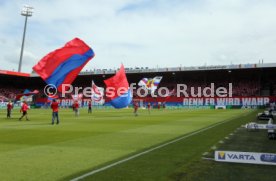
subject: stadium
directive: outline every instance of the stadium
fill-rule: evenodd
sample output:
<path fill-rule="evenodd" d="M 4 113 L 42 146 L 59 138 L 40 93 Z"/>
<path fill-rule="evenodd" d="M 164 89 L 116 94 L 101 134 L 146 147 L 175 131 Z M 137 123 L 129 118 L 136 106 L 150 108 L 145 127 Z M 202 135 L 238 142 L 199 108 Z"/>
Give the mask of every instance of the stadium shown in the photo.
<path fill-rule="evenodd" d="M 133 117 L 132 104 L 127 108 L 117 111 L 108 105 L 93 105 L 93 111 L 92 115 L 87 114 L 87 101 L 92 98 L 83 97 L 79 117 L 75 118 L 71 110 L 72 102 L 70 96 L 60 100 L 61 108 L 60 113 L 61 125 L 53 129 L 50 123 L 51 119 L 50 109 L 44 106 L 48 101 L 42 90 L 47 84 L 35 73 L 28 74 L 1 70 L 1 116 L 5 115 L 7 101 L 24 92 L 26 88 L 33 90 L 39 90 L 39 94 L 33 96 L 29 113 L 30 122 L 18 122 L 20 102 L 16 103 L 12 115 L 12 120 L 7 119 L 1 120 L 1 163 L 1 176 L 2 180 L 15 180 L 19 178 L 23 180 L 69 180 L 73 179 L 82 180 L 106 180 L 110 178 L 114 180 L 197 180 L 201 177 L 205 180 L 215 180 L 224 177 L 233 179 L 245 174 L 247 179 L 264 178 L 268 180 L 273 180 L 268 173 L 273 172 L 276 166 L 256 165 L 222 164 L 211 161 L 214 157 L 214 151 L 223 149 L 247 152 L 275 152 L 275 143 L 267 138 L 267 131 L 249 132 L 241 126 L 249 122 L 256 121 L 256 114 L 269 106 L 276 100 L 275 83 L 276 64 L 243 64 L 237 65 L 194 67 L 183 67 L 152 69 L 126 69 L 127 80 L 131 83 L 136 83 L 144 77 L 162 76 L 163 79 L 159 86 L 168 87 L 170 91 L 178 84 L 185 83 L 190 86 L 205 86 L 212 82 L 220 86 L 229 82 L 233 82 L 233 99 L 240 98 L 239 104 L 230 101 L 220 105 L 216 102 L 207 105 L 184 101 L 187 97 L 178 97 L 174 94 L 165 100 L 166 107 L 158 109 L 158 102 L 165 102 L 163 97 L 152 98 L 151 96 L 140 98 L 135 93 L 133 99 L 139 101 L 140 107 L 137 117 Z M 91 86 L 92 78 L 98 86 L 104 86 L 103 81 L 115 74 L 117 70 L 95 70 L 81 72 L 73 83 L 74 86 Z M 241 101 L 248 98 L 255 99 L 266 98 L 270 101 Z M 149 101 L 152 106 L 151 114 L 144 108 Z"/>
<path fill-rule="evenodd" d="M 276 86 L 275 29 L 276 3 L 271 0 L 261 2 L 244 0 L 234 1 L 165 0 L 76 1 L 72 0 L 46 1 L 25 0 L 13 1 L 1 0 L 0 5 L 0 21 L 2 26 L 0 32 L 0 181 L 81 181 L 213 181 L 236 181 L 251 180 L 274 181 L 276 177 Z"/>

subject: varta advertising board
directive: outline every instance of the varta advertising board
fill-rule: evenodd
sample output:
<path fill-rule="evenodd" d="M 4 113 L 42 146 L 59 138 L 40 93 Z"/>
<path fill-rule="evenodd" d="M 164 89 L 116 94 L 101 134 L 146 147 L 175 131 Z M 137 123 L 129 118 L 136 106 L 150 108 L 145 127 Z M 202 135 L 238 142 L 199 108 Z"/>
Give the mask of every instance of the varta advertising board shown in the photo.
<path fill-rule="evenodd" d="M 243 152 L 225 151 L 215 151 L 215 161 L 222 162 L 229 162 L 240 163 L 259 164 L 272 165 L 276 165 L 276 154 L 270 153 L 261 153 L 247 152 Z"/>

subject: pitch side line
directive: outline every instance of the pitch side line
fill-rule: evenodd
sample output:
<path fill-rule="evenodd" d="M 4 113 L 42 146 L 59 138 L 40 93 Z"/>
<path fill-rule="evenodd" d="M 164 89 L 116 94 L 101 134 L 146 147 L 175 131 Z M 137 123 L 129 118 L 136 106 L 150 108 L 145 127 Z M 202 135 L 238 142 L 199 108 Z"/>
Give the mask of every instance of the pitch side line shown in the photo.
<path fill-rule="evenodd" d="M 151 148 L 147 150 L 134 155 L 116 162 L 113 163 L 98 169 L 92 171 L 80 176 L 70 180 L 73 181 L 78 181 L 87 177 L 115 166 L 128 161 L 146 154 L 164 147 L 168 145 L 172 144 L 181 140 L 188 138 L 197 134 L 205 131 L 230 121 L 236 118 L 237 117 L 226 120 L 222 122 L 216 123 L 210 126 L 199 130 L 191 133 L 182 137 L 176 139 L 160 145 L 153 148 Z M 245 116 L 251 113 L 251 112 L 248 113 L 244 115 Z"/>

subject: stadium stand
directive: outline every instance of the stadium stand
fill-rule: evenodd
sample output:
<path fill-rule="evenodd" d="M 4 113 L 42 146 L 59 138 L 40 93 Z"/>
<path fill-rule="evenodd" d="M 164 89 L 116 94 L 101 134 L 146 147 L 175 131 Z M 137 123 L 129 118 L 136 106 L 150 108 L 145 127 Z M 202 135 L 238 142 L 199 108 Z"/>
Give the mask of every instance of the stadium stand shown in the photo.
<path fill-rule="evenodd" d="M 215 83 L 216 87 L 223 86 L 228 86 L 228 83 L 233 83 L 233 96 L 276 96 L 276 64 L 248 64 L 244 65 L 215 66 L 205 67 L 187 67 L 165 68 L 155 69 L 143 68 L 133 68 L 135 69 L 126 68 L 127 76 L 130 83 L 138 83 L 142 78 L 146 77 L 151 78 L 155 76 L 164 76 L 159 86 L 162 87 L 167 87 L 171 90 L 175 89 L 177 84 L 185 84 L 189 87 L 201 87 L 210 86 L 211 83 Z M 25 74 L 21 75 L 16 73 L 6 72 L 0 71 L 0 82 L 1 86 L 0 91 L 0 96 L 4 96 L 11 99 L 17 94 L 23 92 L 25 88 L 31 90 L 36 89 L 41 91 L 38 97 L 45 97 L 43 94 L 43 89 L 45 85 L 44 81 L 34 73 L 30 74 L 31 75 Z M 73 86 L 86 87 L 91 85 L 92 78 L 98 86 L 104 87 L 103 80 L 112 76 L 117 70 L 99 70 L 87 71 L 81 72 L 73 84 Z M 134 91 L 134 96 L 136 95 Z"/>

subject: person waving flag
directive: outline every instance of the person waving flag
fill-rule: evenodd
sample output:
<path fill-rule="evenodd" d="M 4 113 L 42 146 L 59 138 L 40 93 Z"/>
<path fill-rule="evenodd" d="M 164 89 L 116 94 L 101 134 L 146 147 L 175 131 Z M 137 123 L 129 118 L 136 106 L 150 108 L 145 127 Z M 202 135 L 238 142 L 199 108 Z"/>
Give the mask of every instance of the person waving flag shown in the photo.
<path fill-rule="evenodd" d="M 129 85 L 125 72 L 124 66 L 122 64 L 121 67 L 119 71 L 112 77 L 108 79 L 104 80 L 104 81 L 106 85 L 106 103 L 110 103 L 113 107 L 118 109 L 127 107 L 131 102 L 132 100 L 132 93 L 129 87 Z"/>
<path fill-rule="evenodd" d="M 151 92 L 149 93 L 154 93 L 160 83 L 162 79 L 162 76 L 157 76 L 153 78 L 144 78 L 139 81 L 138 85 L 145 88 Z"/>
<path fill-rule="evenodd" d="M 81 40 L 78 38 L 74 38 L 74 39 L 65 44 L 65 46 L 52 52 L 48 54 L 39 61 L 32 69 L 49 85 L 54 85 L 60 93 L 62 91 L 62 84 L 71 84 L 75 79 L 84 66 L 88 63 L 89 60 L 93 58 L 95 54 L 91 48 Z"/>
<path fill-rule="evenodd" d="M 104 103 L 104 88 L 100 87 L 97 86 L 94 82 L 93 80 L 92 83 L 92 87 L 91 85 L 92 91 L 91 97 L 92 101 L 93 101 L 97 103 L 102 104 Z"/>

